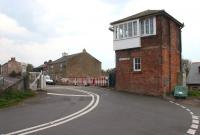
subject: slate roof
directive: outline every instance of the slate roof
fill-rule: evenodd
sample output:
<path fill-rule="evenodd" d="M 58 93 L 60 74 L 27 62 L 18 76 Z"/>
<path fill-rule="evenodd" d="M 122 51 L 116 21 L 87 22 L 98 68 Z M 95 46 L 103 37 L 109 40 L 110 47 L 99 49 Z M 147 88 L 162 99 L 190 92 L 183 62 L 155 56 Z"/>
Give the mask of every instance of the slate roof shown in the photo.
<path fill-rule="evenodd" d="M 187 84 L 200 84 L 200 73 L 199 72 L 200 62 L 194 62 L 196 63 L 192 63 L 191 66 L 188 77 L 187 78 Z"/>
<path fill-rule="evenodd" d="M 73 54 L 71 55 L 63 56 L 60 58 L 56 60 L 51 62 L 52 63 L 47 63 L 50 65 L 60 63 L 66 62 L 65 63 L 70 59 L 83 53 L 85 52 L 81 52 L 79 53 Z M 88 53 L 86 51 L 86 53 L 92 57 L 99 62 L 100 62 L 100 61 Z M 41 65 L 35 68 L 43 68 L 44 66 L 44 64 Z"/>
<path fill-rule="evenodd" d="M 49 64 L 53 64 L 66 62 L 70 59 L 74 57 L 79 55 L 80 54 L 82 53 L 77 53 L 75 54 L 64 56 L 56 60 Z"/>
<path fill-rule="evenodd" d="M 127 21 L 136 19 L 141 18 L 148 16 L 159 15 L 163 15 L 169 18 L 182 27 L 185 25 L 181 23 L 173 17 L 166 12 L 164 11 L 166 10 L 146 10 L 142 12 L 141 12 L 125 18 L 109 23 L 112 25 L 120 23 Z"/>

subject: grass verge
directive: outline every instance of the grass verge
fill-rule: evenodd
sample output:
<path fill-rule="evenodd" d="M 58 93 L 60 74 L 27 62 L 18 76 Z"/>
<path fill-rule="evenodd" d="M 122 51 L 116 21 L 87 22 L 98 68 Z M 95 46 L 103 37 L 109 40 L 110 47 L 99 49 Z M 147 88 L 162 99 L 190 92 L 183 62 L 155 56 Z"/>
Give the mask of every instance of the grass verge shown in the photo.
<path fill-rule="evenodd" d="M 25 99 L 29 98 L 27 97 L 32 97 L 36 95 L 36 93 L 32 91 L 28 90 L 23 91 L 11 90 L 7 90 L 1 94 L 0 97 L 0 108 L 3 108 L 11 106 L 16 104 L 24 100 Z"/>
<path fill-rule="evenodd" d="M 200 98 L 200 91 L 189 90 L 188 92 L 188 96 L 192 97 L 196 97 Z"/>

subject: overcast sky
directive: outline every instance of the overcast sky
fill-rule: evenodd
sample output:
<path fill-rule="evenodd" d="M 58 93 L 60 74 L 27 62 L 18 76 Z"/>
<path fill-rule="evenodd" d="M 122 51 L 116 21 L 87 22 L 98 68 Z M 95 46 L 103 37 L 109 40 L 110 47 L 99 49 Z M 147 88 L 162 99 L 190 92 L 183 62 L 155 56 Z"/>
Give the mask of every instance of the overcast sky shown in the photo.
<path fill-rule="evenodd" d="M 66 52 L 70 54 L 81 52 L 83 48 L 102 62 L 102 68 L 106 69 L 115 67 L 115 58 L 113 49 L 112 32 L 108 30 L 110 22 L 123 18 L 148 9 L 163 9 L 181 22 L 184 22 L 185 26 L 182 30 L 183 57 L 192 60 L 193 62 L 200 61 L 200 26 L 199 28 L 200 20 L 199 16 L 200 10 L 198 0 L 194 0 L 190 1 L 186 0 L 164 0 L 166 1 L 158 0 L 0 0 L 0 64 L 3 64 L 11 58 L 9 57 L 15 57 L 19 61 L 33 64 L 35 66 L 41 65 L 45 61 L 49 59 L 54 60 L 61 57 L 62 52 Z"/>

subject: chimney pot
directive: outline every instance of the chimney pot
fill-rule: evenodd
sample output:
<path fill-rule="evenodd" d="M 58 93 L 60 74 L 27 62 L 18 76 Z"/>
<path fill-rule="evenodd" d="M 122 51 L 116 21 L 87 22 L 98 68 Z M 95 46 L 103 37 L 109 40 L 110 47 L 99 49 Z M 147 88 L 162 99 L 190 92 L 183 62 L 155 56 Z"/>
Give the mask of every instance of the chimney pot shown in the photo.
<path fill-rule="evenodd" d="M 62 57 L 67 56 L 69 54 L 65 52 L 63 52 L 62 55 Z"/>
<path fill-rule="evenodd" d="M 84 47 L 83 52 L 84 53 L 86 53 L 86 49 Z"/>

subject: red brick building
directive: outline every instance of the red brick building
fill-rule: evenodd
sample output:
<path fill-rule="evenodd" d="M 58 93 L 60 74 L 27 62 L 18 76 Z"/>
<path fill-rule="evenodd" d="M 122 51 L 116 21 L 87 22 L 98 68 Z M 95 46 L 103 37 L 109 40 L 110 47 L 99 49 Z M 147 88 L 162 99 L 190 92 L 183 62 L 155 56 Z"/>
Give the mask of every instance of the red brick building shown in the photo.
<path fill-rule="evenodd" d="M 36 68 L 35 67 L 35 71 L 42 71 L 40 70 L 46 71 L 47 74 L 51 76 L 51 78 L 59 82 L 62 78 L 75 78 L 94 77 L 100 77 L 101 75 L 101 62 L 94 57 L 90 54 L 84 49 L 83 50 L 83 51 L 79 53 L 68 55 L 67 53 L 63 53 L 61 58 L 58 59 L 54 61 L 50 60 L 42 65 Z"/>
<path fill-rule="evenodd" d="M 172 91 L 175 86 L 181 81 L 181 29 L 183 28 L 183 24 L 178 21 L 173 17 L 163 10 L 147 10 L 137 14 L 115 21 L 111 23 L 114 38 L 113 39 L 113 45 L 116 56 L 116 89 L 121 90 L 133 92 L 141 94 L 153 95 L 160 96 Z"/>
<path fill-rule="evenodd" d="M 8 62 L 2 65 L 2 75 L 4 76 L 8 76 L 9 75 L 14 71 L 16 72 L 14 73 L 21 74 L 22 70 L 22 67 L 20 62 L 16 61 L 15 57 L 12 57 Z"/>

